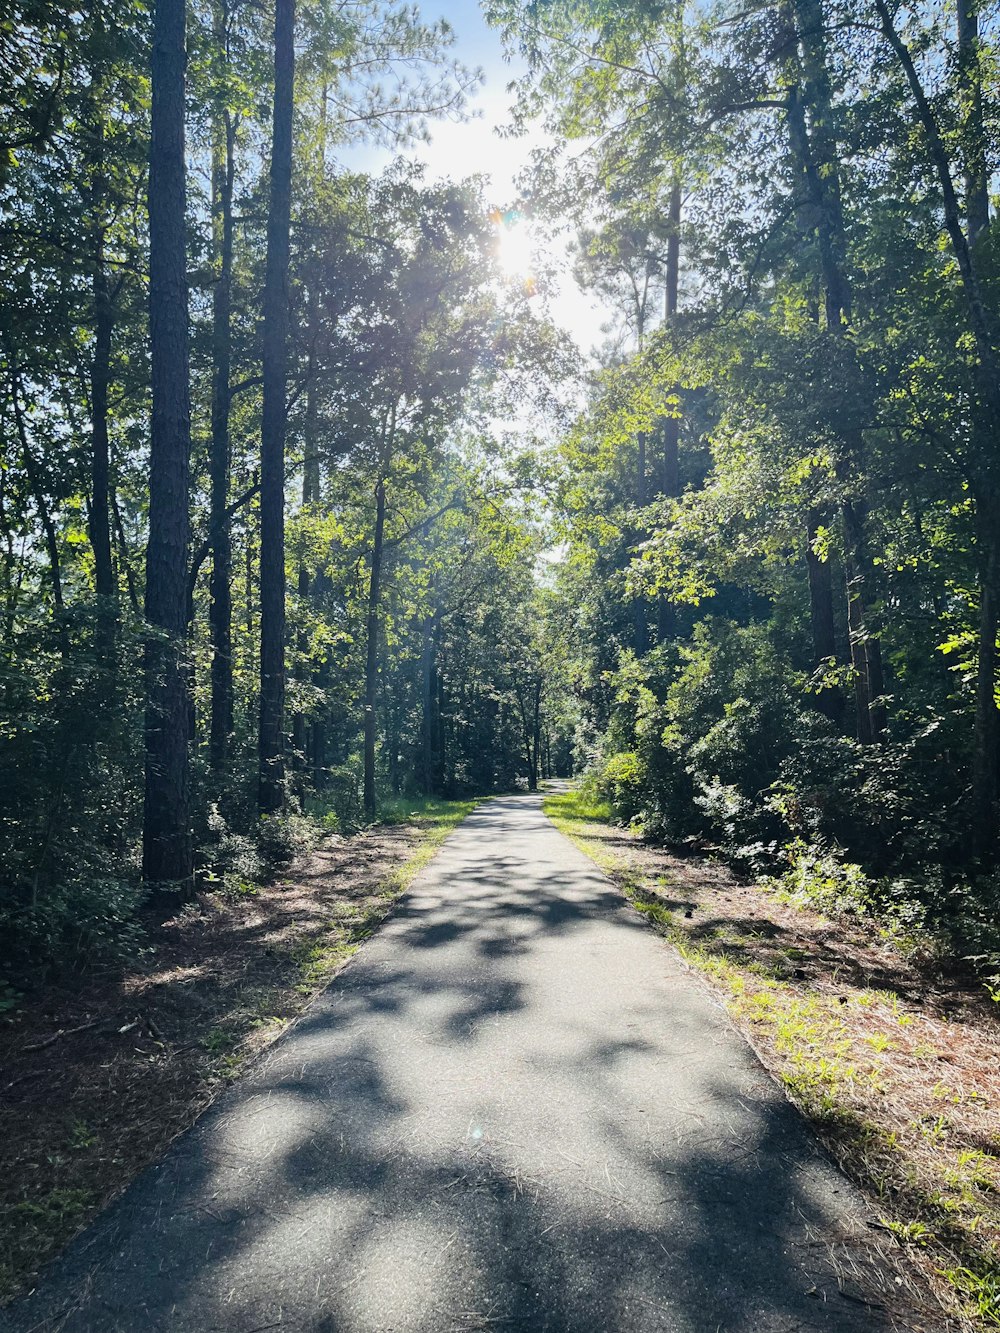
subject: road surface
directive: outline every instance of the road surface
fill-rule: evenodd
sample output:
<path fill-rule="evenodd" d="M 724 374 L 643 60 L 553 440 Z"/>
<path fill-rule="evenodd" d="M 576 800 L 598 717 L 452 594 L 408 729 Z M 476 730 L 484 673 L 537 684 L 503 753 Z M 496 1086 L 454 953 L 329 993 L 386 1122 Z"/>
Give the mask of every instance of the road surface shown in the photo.
<path fill-rule="evenodd" d="M 451 837 L 387 924 L 253 1072 L 231 1090 L 43 1274 L 34 1296 L 0 1314 L 4 1333 L 57 1328 L 65 1333 L 304 1330 L 314 1333 L 447 1333 L 452 1329 L 578 1333 L 786 1333 L 802 1329 L 850 1333 L 891 1328 L 877 1291 L 888 1281 L 857 1196 L 831 1165 L 709 993 L 585 857 L 544 818 L 537 796 L 498 798 L 479 808 Z"/>

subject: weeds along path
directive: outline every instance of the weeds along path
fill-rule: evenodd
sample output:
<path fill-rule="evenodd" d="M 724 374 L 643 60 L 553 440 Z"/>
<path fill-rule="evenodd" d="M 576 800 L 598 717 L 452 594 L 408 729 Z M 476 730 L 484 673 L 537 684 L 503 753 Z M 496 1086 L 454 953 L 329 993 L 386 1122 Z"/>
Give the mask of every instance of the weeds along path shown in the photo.
<path fill-rule="evenodd" d="M 537 796 L 498 798 L 478 808 L 448 840 L 388 922 L 286 1036 L 44 1274 L 33 1297 L 0 1315 L 4 1333 L 51 1327 L 70 1331 L 287 1329 L 355 1333 L 501 1328 L 599 1333 L 662 1330 L 869 1330 L 918 1327 L 900 1306 L 899 1284 L 852 1188 L 830 1163 L 720 1008 L 593 864 L 545 819 Z"/>

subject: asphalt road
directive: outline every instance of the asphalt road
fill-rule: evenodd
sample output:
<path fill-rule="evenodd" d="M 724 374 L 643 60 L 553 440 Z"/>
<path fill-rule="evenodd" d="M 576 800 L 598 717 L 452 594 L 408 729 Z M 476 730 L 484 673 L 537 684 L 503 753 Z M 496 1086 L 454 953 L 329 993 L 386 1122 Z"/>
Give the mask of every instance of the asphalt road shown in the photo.
<path fill-rule="evenodd" d="M 4 1333 L 54 1328 L 70 1333 L 303 1330 L 313 1333 L 446 1333 L 450 1330 L 546 1330 L 576 1333 L 861 1331 L 890 1327 L 876 1292 L 886 1280 L 857 1196 L 830 1164 L 711 996 L 541 812 L 538 797 L 491 800 L 459 828 L 389 922 L 255 1070 L 228 1093 L 43 1275 L 35 1295 L 0 1315 Z"/>

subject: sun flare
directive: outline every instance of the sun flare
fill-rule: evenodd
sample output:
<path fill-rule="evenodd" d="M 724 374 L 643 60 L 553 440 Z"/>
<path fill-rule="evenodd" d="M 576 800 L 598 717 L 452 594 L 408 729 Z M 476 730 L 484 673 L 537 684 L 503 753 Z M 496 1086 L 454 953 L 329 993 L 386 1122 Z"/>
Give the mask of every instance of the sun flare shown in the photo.
<path fill-rule="evenodd" d="M 499 256 L 501 267 L 506 275 L 511 278 L 530 278 L 534 270 L 534 249 L 530 232 L 523 222 L 519 221 L 501 228 L 499 239 Z"/>

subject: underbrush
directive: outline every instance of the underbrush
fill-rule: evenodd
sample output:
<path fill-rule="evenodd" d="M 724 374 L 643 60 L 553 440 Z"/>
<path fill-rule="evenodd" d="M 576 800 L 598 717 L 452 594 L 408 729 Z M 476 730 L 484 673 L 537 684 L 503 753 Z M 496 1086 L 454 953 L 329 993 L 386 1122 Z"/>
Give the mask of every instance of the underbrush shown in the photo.
<path fill-rule="evenodd" d="M 146 937 L 137 830 L 119 830 L 116 841 L 76 830 L 72 826 L 53 831 L 43 865 L 9 848 L 0 882 L 0 1013 L 5 986 L 18 992 L 39 986 L 53 972 L 84 974 L 99 968 L 115 969 L 142 950 Z M 195 851 L 196 889 L 235 898 L 254 896 L 282 867 L 315 848 L 330 836 L 350 837 L 376 826 L 414 825 L 425 832 L 448 830 L 475 807 L 476 800 L 453 801 L 419 796 L 383 800 L 375 821 L 364 820 L 352 795 L 354 772 L 327 791 L 310 799 L 307 809 L 299 810 L 293 796 L 285 813 L 257 818 L 248 799 L 212 803 Z M 0 847 L 3 851 L 3 830 L 0 826 Z"/>
<path fill-rule="evenodd" d="M 843 726 L 812 707 L 808 681 L 793 669 L 794 654 L 773 626 L 738 624 L 708 617 L 696 625 L 688 641 L 658 646 L 640 660 L 625 652 L 611 678 L 614 703 L 602 738 L 591 747 L 587 797 L 608 803 L 615 820 L 657 842 L 697 846 L 719 856 L 744 875 L 768 879 L 774 889 L 833 914 L 863 915 L 900 947 L 978 969 L 990 985 L 1000 973 L 1000 873 L 991 873 L 971 855 L 970 803 L 957 775 L 969 770 L 967 719 L 953 701 L 934 710 L 929 703 L 893 716 L 889 735 L 868 746 L 843 733 L 852 700 L 842 691 Z"/>

